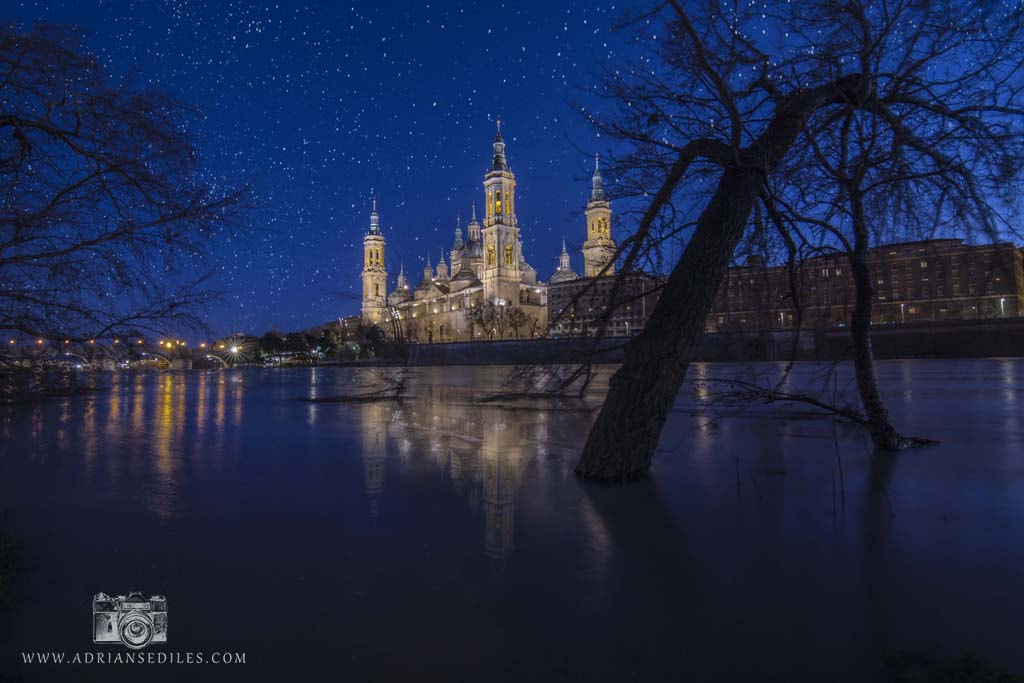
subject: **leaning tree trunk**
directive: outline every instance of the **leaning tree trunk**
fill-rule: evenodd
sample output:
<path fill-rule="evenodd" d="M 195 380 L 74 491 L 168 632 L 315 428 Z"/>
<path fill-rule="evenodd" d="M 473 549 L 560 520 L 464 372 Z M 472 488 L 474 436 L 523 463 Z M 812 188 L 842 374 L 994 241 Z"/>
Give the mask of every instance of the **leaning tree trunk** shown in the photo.
<path fill-rule="evenodd" d="M 855 73 L 816 88 L 797 90 L 779 99 L 774 116 L 759 137 L 743 151 L 731 146 L 725 155 L 724 171 L 713 196 L 700 216 L 692 238 L 672 272 L 642 333 L 627 345 L 623 364 L 611 379 L 607 396 L 574 471 L 577 477 L 607 481 L 625 481 L 639 477 L 648 470 L 663 427 L 704 329 L 724 272 L 745 229 L 765 179 L 790 150 L 810 113 L 830 104 L 867 101 L 873 86 L 871 79 Z"/>
<path fill-rule="evenodd" d="M 868 262 L 869 238 L 859 197 L 854 196 L 851 201 L 854 215 L 855 243 L 850 257 L 851 271 L 854 279 L 856 299 L 851 321 L 851 337 L 854 353 L 854 364 L 856 383 L 872 440 L 876 448 L 887 450 L 896 450 L 904 446 L 905 440 L 895 429 L 879 391 L 875 371 L 872 342 L 870 333 L 874 292 Z"/>
<path fill-rule="evenodd" d="M 725 170 L 714 195 L 702 214 L 691 240 L 667 281 L 651 317 L 640 334 L 627 345 L 623 364 L 610 380 L 608 393 L 597 419 L 590 432 L 575 473 L 582 478 L 606 481 L 625 481 L 637 478 L 648 470 L 665 421 L 683 382 L 688 365 L 701 338 L 717 291 L 735 248 L 742 236 L 762 184 L 762 175 L 757 169 L 735 168 Z"/>

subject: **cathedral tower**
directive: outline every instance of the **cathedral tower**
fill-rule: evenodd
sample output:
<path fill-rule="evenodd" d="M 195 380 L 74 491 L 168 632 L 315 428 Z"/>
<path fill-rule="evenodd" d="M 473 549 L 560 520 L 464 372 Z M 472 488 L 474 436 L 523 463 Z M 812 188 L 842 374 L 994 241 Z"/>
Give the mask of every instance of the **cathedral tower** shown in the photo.
<path fill-rule="evenodd" d="M 369 324 L 380 324 L 382 320 L 386 296 L 387 273 L 385 267 L 385 240 L 379 228 L 379 219 L 376 209 L 376 202 L 374 198 L 370 221 L 370 228 L 363 240 L 364 252 L 364 267 L 362 273 L 362 315 L 363 321 Z"/>
<path fill-rule="evenodd" d="M 520 281 L 522 280 L 519 231 L 515 214 L 515 177 L 507 165 L 505 154 L 505 145 L 501 132 L 499 118 L 497 132 L 493 145 L 493 157 L 492 166 L 485 176 L 484 185 L 486 211 L 483 226 L 483 282 L 485 299 L 489 301 L 502 300 L 508 302 L 518 302 Z"/>
<path fill-rule="evenodd" d="M 610 235 L 611 221 L 611 211 L 610 204 L 605 197 L 602 177 L 599 166 L 599 154 L 595 158 L 595 168 L 592 180 L 592 193 L 585 212 L 587 223 L 587 238 L 582 247 L 585 266 L 584 276 L 589 278 L 598 276 L 607 264 L 607 269 L 602 275 L 609 276 L 615 274 L 613 258 L 617 248 Z"/>

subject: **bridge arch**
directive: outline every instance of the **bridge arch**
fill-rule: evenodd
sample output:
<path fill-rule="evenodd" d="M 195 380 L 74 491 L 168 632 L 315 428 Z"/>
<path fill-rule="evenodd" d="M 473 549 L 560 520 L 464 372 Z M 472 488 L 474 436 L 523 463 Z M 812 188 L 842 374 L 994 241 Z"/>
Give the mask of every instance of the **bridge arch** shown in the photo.
<path fill-rule="evenodd" d="M 162 353 L 157 353 L 152 351 L 146 350 L 148 351 L 139 351 L 139 356 L 144 359 L 147 357 L 151 357 L 163 361 L 170 368 L 173 364 L 172 359 L 168 356 Z"/>
<path fill-rule="evenodd" d="M 64 357 L 73 357 L 81 360 L 83 366 L 89 366 L 93 365 L 94 361 L 87 358 L 80 354 L 68 351 L 64 351 L 63 354 Z"/>

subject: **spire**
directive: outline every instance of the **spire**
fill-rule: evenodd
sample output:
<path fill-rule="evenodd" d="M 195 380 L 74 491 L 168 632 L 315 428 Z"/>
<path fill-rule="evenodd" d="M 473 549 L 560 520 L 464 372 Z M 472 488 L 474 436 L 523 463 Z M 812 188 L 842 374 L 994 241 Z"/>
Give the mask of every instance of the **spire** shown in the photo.
<path fill-rule="evenodd" d="M 453 245 L 453 250 L 457 250 L 463 248 L 463 242 L 461 224 L 461 220 L 460 216 L 457 216 L 456 226 L 455 231 L 455 239 Z M 454 267 L 454 262 L 452 263 L 453 267 Z"/>
<path fill-rule="evenodd" d="M 499 116 L 497 122 L 497 133 L 493 145 L 494 157 L 493 155 L 492 171 L 506 171 L 508 168 L 505 156 L 505 144 L 501 132 L 501 121 Z"/>
<path fill-rule="evenodd" d="M 567 251 L 565 239 L 563 237 L 563 242 L 562 251 L 559 258 L 559 270 L 567 271 L 571 269 L 570 262 L 570 257 Z"/>
<path fill-rule="evenodd" d="M 371 196 L 372 206 L 372 210 L 370 216 L 370 223 L 369 234 L 380 234 L 379 223 L 379 217 L 376 208 L 376 201 L 375 196 Z"/>
<path fill-rule="evenodd" d="M 404 264 L 401 264 L 400 268 L 400 272 L 397 279 L 397 289 L 408 289 L 406 278 L 404 271 Z"/>
<path fill-rule="evenodd" d="M 467 225 L 467 241 L 472 242 L 480 242 L 481 238 L 480 229 L 481 231 L 480 225 L 477 219 L 475 206 L 475 202 L 472 203 L 472 217 L 470 221 Z"/>
<path fill-rule="evenodd" d="M 428 253 L 425 263 L 424 272 L 424 281 L 428 281 L 433 279 L 433 271 Z"/>
<path fill-rule="evenodd" d="M 599 163 L 599 154 L 595 154 L 595 166 L 592 178 L 592 188 L 591 201 L 603 201 L 605 197 L 603 185 L 603 177 L 600 170 Z"/>
<path fill-rule="evenodd" d="M 445 280 L 449 280 L 449 273 L 447 265 L 444 259 L 443 249 L 441 255 L 436 271 L 436 275 L 438 279 Z"/>

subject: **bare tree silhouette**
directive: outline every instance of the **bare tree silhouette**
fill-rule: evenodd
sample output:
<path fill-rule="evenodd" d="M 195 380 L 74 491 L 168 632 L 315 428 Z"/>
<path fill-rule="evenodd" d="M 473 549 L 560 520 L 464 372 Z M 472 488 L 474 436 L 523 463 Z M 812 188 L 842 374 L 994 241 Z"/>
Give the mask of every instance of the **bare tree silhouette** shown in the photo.
<path fill-rule="evenodd" d="M 886 151 L 896 142 L 888 168 L 901 174 L 894 197 L 907 196 L 928 187 L 918 206 L 930 201 L 929 221 L 997 229 L 1020 181 L 1020 136 L 1015 121 L 1020 113 L 1021 13 L 984 2 L 885 0 L 812 0 L 761 7 L 669 0 L 626 19 L 642 43 L 651 43 L 655 54 L 606 72 L 602 85 L 609 109 L 591 115 L 596 127 L 628 148 L 612 165 L 621 193 L 648 196 L 644 213 L 618 252 L 625 272 L 651 261 L 669 271 L 661 296 L 643 332 L 626 346 L 624 363 L 611 380 L 609 392 L 575 469 L 578 477 L 614 481 L 630 480 L 647 472 L 668 413 L 680 389 L 726 269 L 744 235 L 758 227 L 753 213 L 763 207 L 782 212 L 780 199 L 815 188 L 789 167 L 791 160 L 829 159 L 849 175 L 849 167 L 842 146 L 833 144 L 845 125 L 874 126 Z M 827 197 L 853 215 L 850 189 L 834 173 Z M 881 447 L 900 445 L 878 414 L 872 432 Z M 864 349 L 871 312 L 857 309 L 859 343 Z M 871 379 L 863 387 L 869 413 L 882 405 L 870 397 Z M 857 363 L 859 375 L 874 377 L 863 357 Z"/>
<path fill-rule="evenodd" d="M 95 57 L 84 51 L 76 30 L 41 27 L 24 33 L 9 25 L 0 30 L 0 328 L 41 338 L 102 339 L 125 334 L 125 330 L 196 326 L 196 308 L 216 294 L 208 286 L 202 257 L 219 229 L 232 227 L 246 192 L 212 176 L 201 167 L 197 145 L 198 114 L 164 94 L 110 82 Z"/>

